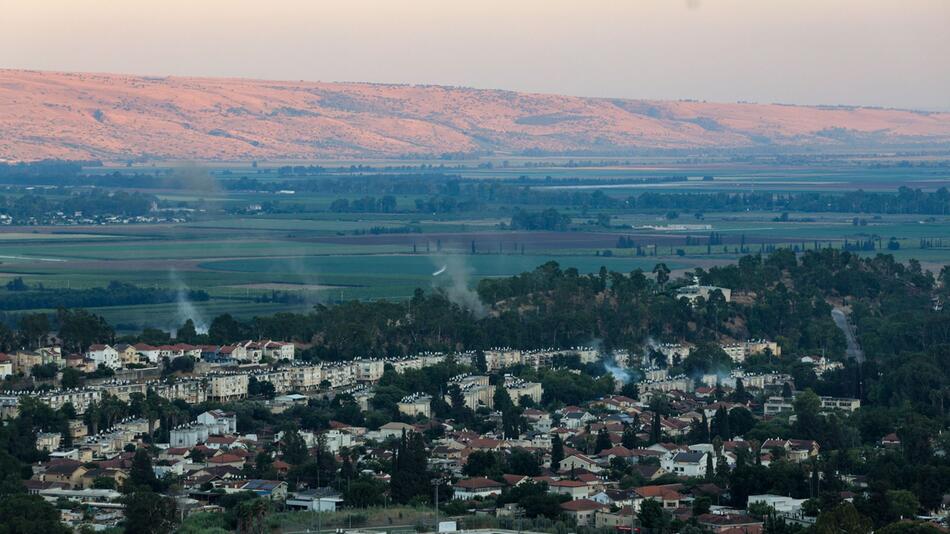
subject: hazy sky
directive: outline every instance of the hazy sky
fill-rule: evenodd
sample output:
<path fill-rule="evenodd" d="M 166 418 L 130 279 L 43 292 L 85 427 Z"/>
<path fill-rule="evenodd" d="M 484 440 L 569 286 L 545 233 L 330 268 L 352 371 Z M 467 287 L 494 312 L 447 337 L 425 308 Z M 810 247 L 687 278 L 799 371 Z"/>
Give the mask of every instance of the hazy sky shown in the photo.
<path fill-rule="evenodd" d="M 832 104 L 856 104 L 950 110 L 950 0 L 219 0 L 3 0 L 0 4 L 0 67 L 35 69 L 345 81 L 427 83 L 611 97 Z"/>

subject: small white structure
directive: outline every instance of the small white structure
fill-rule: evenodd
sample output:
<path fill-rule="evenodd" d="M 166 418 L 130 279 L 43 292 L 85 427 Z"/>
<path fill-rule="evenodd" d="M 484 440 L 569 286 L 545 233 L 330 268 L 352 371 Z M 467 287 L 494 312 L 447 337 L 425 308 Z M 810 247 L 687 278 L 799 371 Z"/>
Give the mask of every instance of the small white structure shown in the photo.
<path fill-rule="evenodd" d="M 731 289 L 714 286 L 700 285 L 698 277 L 694 277 L 694 284 L 677 289 L 677 298 L 684 298 L 688 300 L 690 304 L 695 305 L 699 297 L 708 302 L 711 295 L 718 291 L 723 295 L 725 302 L 731 302 Z"/>
<path fill-rule="evenodd" d="M 293 492 L 290 497 L 286 500 L 285 505 L 291 509 L 318 512 L 335 512 L 338 505 L 344 501 L 338 494 L 333 494 L 320 490 L 306 490 L 308 491 Z"/>
<path fill-rule="evenodd" d="M 778 513 L 783 514 L 795 515 L 800 513 L 802 505 L 807 499 L 795 499 L 787 496 L 768 494 L 763 494 L 759 495 L 750 495 L 748 498 L 748 506 L 758 503 L 762 503 L 772 508 Z"/>

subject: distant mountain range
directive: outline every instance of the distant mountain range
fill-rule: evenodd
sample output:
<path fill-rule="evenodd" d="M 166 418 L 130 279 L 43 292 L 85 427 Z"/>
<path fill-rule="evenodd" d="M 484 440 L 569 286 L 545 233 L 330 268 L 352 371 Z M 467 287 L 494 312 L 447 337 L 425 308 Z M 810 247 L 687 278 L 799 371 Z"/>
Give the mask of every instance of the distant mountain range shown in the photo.
<path fill-rule="evenodd" d="M 860 147 L 950 146 L 950 114 L 871 108 L 590 98 L 452 87 L 139 76 L 0 70 L 0 160 L 85 159 L 120 161 L 136 158 L 191 160 L 244 160 L 440 156 L 446 154 L 523 154 L 620 155 L 659 150 L 699 151 L 744 149 L 783 150 Z"/>

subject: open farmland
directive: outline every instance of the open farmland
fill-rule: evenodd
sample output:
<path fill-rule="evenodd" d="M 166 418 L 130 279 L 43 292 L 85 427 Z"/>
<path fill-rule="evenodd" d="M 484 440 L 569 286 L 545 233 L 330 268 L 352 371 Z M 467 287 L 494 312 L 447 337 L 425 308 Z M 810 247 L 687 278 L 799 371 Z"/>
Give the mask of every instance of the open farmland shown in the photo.
<path fill-rule="evenodd" d="M 114 281 L 150 288 L 206 291 L 210 300 L 192 304 L 207 317 L 226 312 L 245 317 L 348 299 L 404 299 L 417 288 L 473 287 L 480 278 L 516 275 L 551 260 L 588 274 L 601 268 L 625 272 L 639 268 L 648 272 L 660 261 L 674 269 L 674 276 L 775 247 L 809 248 L 874 243 L 875 250 L 855 250 L 863 255 L 889 251 L 901 259 L 916 258 L 933 271 L 950 262 L 950 214 L 880 213 L 780 209 L 707 210 L 625 207 L 622 200 L 646 195 L 691 193 L 741 195 L 846 194 L 860 189 L 895 194 L 900 183 L 929 193 L 950 182 L 948 167 L 935 158 L 922 165 L 900 166 L 885 158 L 862 163 L 850 156 L 841 161 L 813 165 L 738 163 L 719 160 L 685 164 L 668 157 L 647 162 L 580 165 L 568 159 L 501 162 L 465 162 L 421 177 L 417 185 L 405 164 L 366 163 L 377 167 L 345 167 L 312 175 L 277 172 L 277 167 L 254 168 L 237 164 L 203 169 L 213 185 L 201 191 L 163 187 L 153 191 L 134 166 L 127 190 L 154 195 L 168 206 L 187 207 L 196 213 L 190 220 L 164 224 L 0 226 L 0 284 L 20 277 L 30 286 L 77 289 L 103 287 Z M 174 317 L 175 303 L 94 308 L 97 312 L 131 330 L 157 324 L 155 317 Z M 511 229 L 514 212 L 536 213 L 552 208 L 569 222 L 562 229 Z M 376 208 L 353 210 L 368 198 L 356 184 L 392 189 L 391 207 L 384 212 Z M 62 200 L 81 193 L 82 189 L 48 190 L 49 199 Z M 175 176 L 175 166 L 148 168 L 154 175 Z M 588 205 L 583 200 L 596 192 L 612 204 Z M 483 195 L 483 199 L 468 205 L 464 186 Z M 87 180 L 106 179 L 105 169 L 90 168 Z M 504 194 L 489 194 L 494 187 L 509 187 Z M 27 309 L 6 311 L 10 320 Z M 411 188 L 428 187 L 432 194 Z"/>

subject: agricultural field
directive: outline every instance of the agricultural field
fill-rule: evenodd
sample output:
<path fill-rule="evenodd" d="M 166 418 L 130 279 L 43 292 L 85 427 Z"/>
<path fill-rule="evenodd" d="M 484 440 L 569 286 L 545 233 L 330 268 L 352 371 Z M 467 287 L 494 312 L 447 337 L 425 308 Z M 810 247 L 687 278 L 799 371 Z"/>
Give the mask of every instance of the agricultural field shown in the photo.
<path fill-rule="evenodd" d="M 426 201 L 431 195 L 393 192 L 395 208 L 388 211 L 331 211 L 334 201 L 358 202 L 366 194 L 349 192 L 236 190 L 230 185 L 241 178 L 301 188 L 315 180 L 359 180 L 369 171 L 330 173 L 318 176 L 279 175 L 271 169 L 234 164 L 204 169 L 214 187 L 202 190 L 129 188 L 196 211 L 190 221 L 164 224 L 112 224 L 64 226 L 0 226 L 0 299 L 7 282 L 20 277 L 30 287 L 73 289 L 103 287 L 114 281 L 145 287 L 206 291 L 210 299 L 190 305 L 204 319 L 226 312 L 245 317 L 352 299 L 405 299 L 416 290 L 472 288 L 481 278 L 512 276 L 552 260 L 581 272 L 651 270 L 656 263 L 665 262 L 678 276 L 696 268 L 733 262 L 738 256 L 783 246 L 800 249 L 873 242 L 876 250 L 859 250 L 860 254 L 893 253 L 900 260 L 916 259 L 935 272 L 950 261 L 950 214 L 810 212 L 760 210 L 692 212 L 688 210 L 606 208 L 565 205 L 554 206 L 570 223 L 557 230 L 509 229 L 515 209 L 536 212 L 548 207 L 543 204 L 520 204 L 503 195 L 471 208 L 432 213 L 418 210 L 416 201 Z M 950 169 L 945 165 L 895 166 L 879 159 L 872 165 L 849 160 L 810 165 L 741 163 L 711 159 L 703 163 L 682 163 L 670 158 L 636 164 L 582 165 L 566 160 L 514 161 L 462 162 L 439 171 L 466 180 L 522 184 L 539 192 L 600 193 L 619 200 L 649 192 L 749 193 L 766 191 L 776 195 L 810 192 L 837 194 L 859 190 L 895 193 L 900 185 L 931 191 L 950 183 Z M 148 305 L 99 307 L 93 309 L 125 330 L 172 324 L 180 317 L 180 302 Z M 372 176 L 404 175 L 414 162 L 345 163 L 373 165 Z M 175 166 L 133 168 L 134 172 L 175 173 Z M 6 311 L 8 321 L 30 310 Z M 114 168 L 94 168 L 89 174 L 115 172 Z M 57 191 L 52 198 L 64 198 L 73 193 Z"/>

